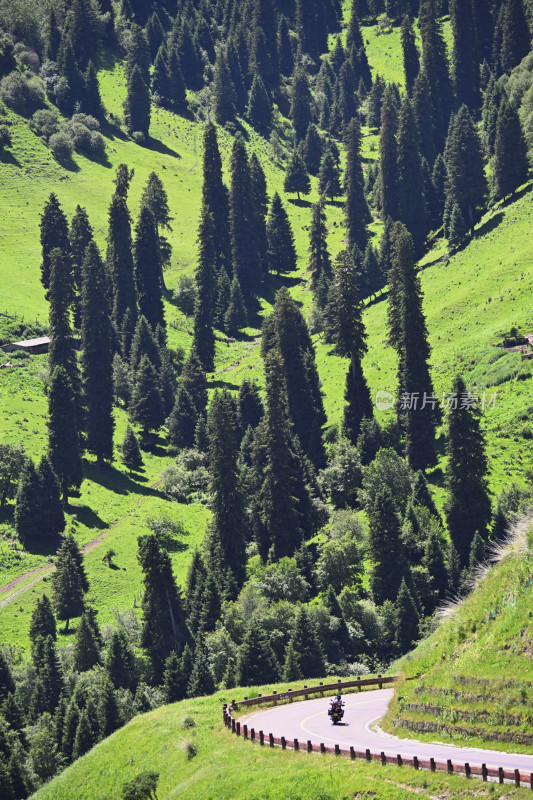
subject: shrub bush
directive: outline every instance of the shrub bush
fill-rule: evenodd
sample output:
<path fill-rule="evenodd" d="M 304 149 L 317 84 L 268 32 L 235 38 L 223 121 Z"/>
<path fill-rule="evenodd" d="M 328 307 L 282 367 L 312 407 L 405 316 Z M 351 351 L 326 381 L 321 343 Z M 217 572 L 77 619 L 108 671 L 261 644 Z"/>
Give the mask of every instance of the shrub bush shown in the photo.
<path fill-rule="evenodd" d="M 43 106 L 45 101 L 44 85 L 41 79 L 35 75 L 21 75 L 19 72 L 15 71 L 4 77 L 0 83 L 0 96 L 7 106 L 22 116 L 28 117 L 35 111 Z"/>
<path fill-rule="evenodd" d="M 27 47 L 22 42 L 18 42 L 14 48 L 14 55 L 19 65 L 30 70 L 35 74 L 39 74 L 40 64 L 40 60 L 38 54 L 32 49 Z"/>
<path fill-rule="evenodd" d="M 174 293 L 174 301 L 179 309 L 188 316 L 194 314 L 195 305 L 198 292 L 196 282 L 193 276 L 189 275 L 184 275 L 179 278 L 177 290 Z"/>
<path fill-rule="evenodd" d="M 49 145 L 50 149 L 55 159 L 60 162 L 68 162 L 72 156 L 73 146 L 71 139 L 65 132 L 59 132 L 50 136 Z"/>
<path fill-rule="evenodd" d="M 30 129 L 38 136 L 39 136 L 47 143 L 52 135 L 58 133 L 60 129 L 60 122 L 57 114 L 55 111 L 48 109 L 40 109 L 33 114 L 28 124 Z"/>

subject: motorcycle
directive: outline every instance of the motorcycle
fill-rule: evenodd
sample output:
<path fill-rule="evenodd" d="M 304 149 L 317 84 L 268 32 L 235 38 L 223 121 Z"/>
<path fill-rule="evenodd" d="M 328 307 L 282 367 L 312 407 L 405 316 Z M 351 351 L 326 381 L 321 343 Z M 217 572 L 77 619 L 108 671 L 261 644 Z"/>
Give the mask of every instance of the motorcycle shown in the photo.
<path fill-rule="evenodd" d="M 340 722 L 344 715 L 344 708 L 343 710 L 344 703 L 341 702 L 339 698 L 338 700 L 332 701 L 330 708 L 328 710 L 328 716 L 330 716 L 331 720 L 334 725 Z"/>

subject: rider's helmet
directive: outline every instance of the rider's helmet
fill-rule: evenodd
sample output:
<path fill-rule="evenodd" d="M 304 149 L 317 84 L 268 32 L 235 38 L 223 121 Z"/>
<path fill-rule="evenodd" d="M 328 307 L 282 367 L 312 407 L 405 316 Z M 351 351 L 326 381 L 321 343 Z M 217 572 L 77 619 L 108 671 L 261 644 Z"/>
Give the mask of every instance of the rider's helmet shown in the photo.
<path fill-rule="evenodd" d="M 342 695 L 338 694 L 337 693 L 336 700 L 340 702 L 341 700 L 341 696 Z"/>

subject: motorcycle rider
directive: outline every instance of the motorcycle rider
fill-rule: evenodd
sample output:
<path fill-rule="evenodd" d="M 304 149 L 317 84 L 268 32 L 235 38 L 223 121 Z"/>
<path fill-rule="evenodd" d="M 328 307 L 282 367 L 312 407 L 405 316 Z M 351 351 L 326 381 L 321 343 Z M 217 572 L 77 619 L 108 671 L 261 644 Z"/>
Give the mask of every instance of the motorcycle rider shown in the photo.
<path fill-rule="evenodd" d="M 342 711 L 342 707 L 344 706 L 344 702 L 342 702 L 341 694 L 337 694 L 335 698 L 332 699 L 331 704 L 331 712 L 334 713 L 336 712 L 341 713 Z"/>

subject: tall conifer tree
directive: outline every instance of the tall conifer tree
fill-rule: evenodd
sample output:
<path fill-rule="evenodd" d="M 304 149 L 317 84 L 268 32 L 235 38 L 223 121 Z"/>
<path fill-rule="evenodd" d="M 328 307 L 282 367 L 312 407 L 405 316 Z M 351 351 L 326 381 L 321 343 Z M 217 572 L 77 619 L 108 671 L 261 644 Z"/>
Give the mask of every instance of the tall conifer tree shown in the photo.
<path fill-rule="evenodd" d="M 412 235 L 417 257 L 422 254 L 427 231 L 426 222 L 426 210 L 424 190 L 424 179 L 420 152 L 418 131 L 411 103 L 408 97 L 404 98 L 400 112 L 397 143 L 398 149 L 397 177 L 398 181 L 398 216 Z"/>
<path fill-rule="evenodd" d="M 398 216 L 398 189 L 397 166 L 397 144 L 398 120 L 395 97 L 391 87 L 387 87 L 384 94 L 381 115 L 380 146 L 380 168 L 381 202 L 383 218 L 391 217 L 394 221 Z"/>
<path fill-rule="evenodd" d="M 365 250 L 368 236 L 366 228 L 371 218 L 364 192 L 364 179 L 361 156 L 361 131 L 359 121 L 354 117 L 348 125 L 345 136 L 346 160 L 346 168 L 344 182 L 344 186 L 346 194 L 345 212 L 349 246 L 351 250 L 356 245 L 361 251 Z"/>

